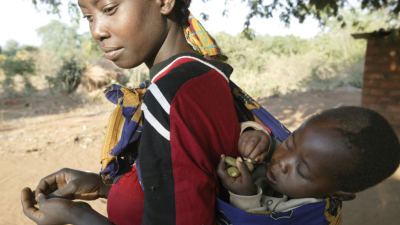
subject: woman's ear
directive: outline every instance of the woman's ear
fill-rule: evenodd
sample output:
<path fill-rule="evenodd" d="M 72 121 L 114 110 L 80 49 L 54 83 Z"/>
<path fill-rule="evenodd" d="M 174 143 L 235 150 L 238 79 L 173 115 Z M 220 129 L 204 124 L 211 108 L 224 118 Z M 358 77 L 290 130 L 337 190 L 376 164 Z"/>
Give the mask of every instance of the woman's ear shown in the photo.
<path fill-rule="evenodd" d="M 158 0 L 161 1 L 161 13 L 166 16 L 167 15 L 169 15 L 173 10 L 175 6 L 176 2 L 176 0 Z"/>
<path fill-rule="evenodd" d="M 336 193 L 335 191 L 331 197 L 337 199 L 341 201 L 350 201 L 355 199 L 356 198 L 356 194 L 351 192 L 336 191 Z"/>

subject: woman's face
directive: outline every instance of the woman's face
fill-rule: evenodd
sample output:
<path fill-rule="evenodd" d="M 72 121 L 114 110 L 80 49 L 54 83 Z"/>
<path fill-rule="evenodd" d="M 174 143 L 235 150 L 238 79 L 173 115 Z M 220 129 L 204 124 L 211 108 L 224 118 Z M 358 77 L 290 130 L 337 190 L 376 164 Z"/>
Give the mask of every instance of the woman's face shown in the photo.
<path fill-rule="evenodd" d="M 90 30 L 93 37 L 105 54 L 106 58 L 112 61 L 118 66 L 122 68 L 132 68 L 137 66 L 144 62 L 149 65 L 147 62 L 152 62 L 163 43 L 167 34 L 167 22 L 160 12 L 162 1 L 158 0 L 79 0 L 78 2 L 84 16 L 89 22 Z"/>

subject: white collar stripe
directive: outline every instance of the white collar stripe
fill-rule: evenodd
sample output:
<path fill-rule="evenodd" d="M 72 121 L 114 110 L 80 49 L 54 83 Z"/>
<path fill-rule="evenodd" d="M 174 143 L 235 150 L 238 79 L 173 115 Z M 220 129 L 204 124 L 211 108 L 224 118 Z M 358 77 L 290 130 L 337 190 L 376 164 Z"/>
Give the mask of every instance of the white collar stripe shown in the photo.
<path fill-rule="evenodd" d="M 167 114 L 170 114 L 170 105 L 169 103 L 161 92 L 157 85 L 154 82 L 153 85 L 152 83 L 148 89 L 153 95 L 158 102 Z"/>
<path fill-rule="evenodd" d="M 177 61 L 183 58 L 188 58 L 193 59 L 206 65 L 214 69 L 222 75 L 227 81 L 229 84 L 229 80 L 225 74 L 220 70 L 212 65 L 197 58 L 189 56 L 183 56 L 176 59 L 167 66 L 165 68 L 155 75 L 151 81 L 153 84 L 153 82 L 156 78 L 162 74 L 167 70 Z"/>
<path fill-rule="evenodd" d="M 142 106 L 142 110 L 144 113 L 145 118 L 147 122 L 149 122 L 152 127 L 162 136 L 169 141 L 170 141 L 170 132 L 162 126 L 160 122 L 152 115 L 145 104 L 143 102 Z"/>

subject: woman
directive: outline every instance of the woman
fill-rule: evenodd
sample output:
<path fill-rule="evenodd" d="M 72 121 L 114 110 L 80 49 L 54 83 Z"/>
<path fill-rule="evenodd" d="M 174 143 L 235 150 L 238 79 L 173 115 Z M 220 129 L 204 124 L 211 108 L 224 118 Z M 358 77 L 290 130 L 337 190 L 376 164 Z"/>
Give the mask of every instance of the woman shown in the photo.
<path fill-rule="evenodd" d="M 79 5 L 84 16 L 89 22 L 92 35 L 105 53 L 105 57 L 121 68 L 133 68 L 144 62 L 150 70 L 151 84 L 148 89 L 142 108 L 144 113 L 143 128 L 138 154 L 139 174 L 135 165 L 110 188 L 104 185 L 98 175 L 67 169 L 61 170 L 42 179 L 35 192 L 35 197 L 29 188 L 25 188 L 21 194 L 23 208 L 26 215 L 38 224 L 140 224 L 216 224 L 215 215 L 215 198 L 224 196 L 225 191 L 221 187 L 215 170 L 221 154 L 238 157 L 237 145 L 240 131 L 228 80 L 233 69 L 228 65 L 217 60 L 223 61 L 227 58 L 221 53 L 215 42 L 192 17 L 188 9 L 191 0 L 119 0 L 115 1 L 101 0 L 79 0 Z M 108 218 L 103 217 L 84 203 L 74 202 L 68 199 L 95 199 L 100 197 L 108 197 Z M 49 198 L 49 194 L 66 198 Z M 40 210 L 33 207 L 37 200 Z"/>

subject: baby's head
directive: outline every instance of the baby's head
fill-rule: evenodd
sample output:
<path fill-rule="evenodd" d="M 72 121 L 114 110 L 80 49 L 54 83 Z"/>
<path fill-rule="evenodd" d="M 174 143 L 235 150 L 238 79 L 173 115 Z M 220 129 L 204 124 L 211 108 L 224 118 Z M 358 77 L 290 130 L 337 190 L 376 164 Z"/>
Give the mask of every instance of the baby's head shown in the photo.
<path fill-rule="evenodd" d="M 371 110 L 360 107 L 343 107 L 325 111 L 310 118 L 297 129 L 276 149 L 272 156 L 266 175 L 270 186 L 277 191 L 292 198 L 319 198 L 332 197 L 341 200 L 353 200 L 356 193 L 362 191 L 379 183 L 394 173 L 400 164 L 400 146 L 398 138 L 388 122 L 379 114 Z"/>

